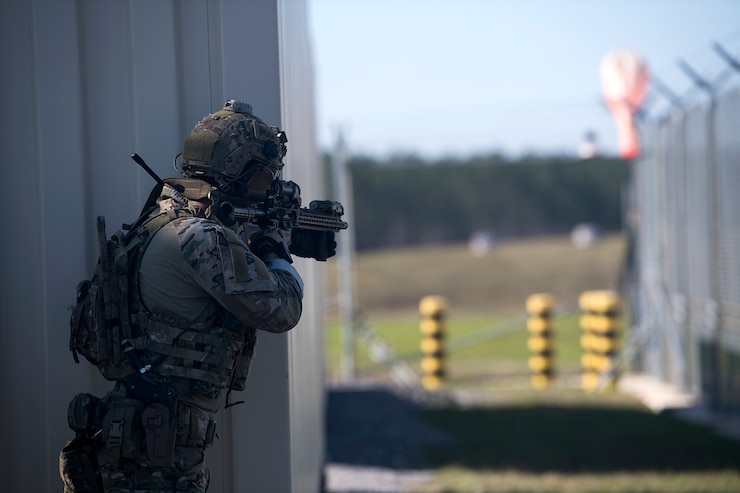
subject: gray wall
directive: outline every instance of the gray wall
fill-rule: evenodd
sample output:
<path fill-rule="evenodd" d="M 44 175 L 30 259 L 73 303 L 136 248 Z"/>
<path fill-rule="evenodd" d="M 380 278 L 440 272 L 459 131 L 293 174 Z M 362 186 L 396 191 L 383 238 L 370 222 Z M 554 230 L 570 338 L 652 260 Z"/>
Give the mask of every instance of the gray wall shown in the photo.
<path fill-rule="evenodd" d="M 4 171 L 0 201 L 8 219 L 0 243 L 0 278 L 4 279 L 0 305 L 0 426 L 3 442 L 0 463 L 4 491 L 60 491 L 57 464 L 58 451 L 72 435 L 66 424 L 66 406 L 76 392 L 104 393 L 111 386 L 88 364 L 75 365 L 68 350 L 68 317 L 76 283 L 91 273 L 96 256 L 94 223 L 97 215 L 105 215 L 109 232 L 137 215 L 154 182 L 128 158 L 137 151 L 160 176 L 175 176 L 171 162 L 194 123 L 230 98 L 246 99 L 265 122 L 285 128 L 290 142 L 285 177 L 300 182 L 305 199 L 322 198 L 314 125 L 313 78 L 305 1 L 240 0 L 5 0 L 0 3 L 0 58 L 5 63 L 0 78 L 0 154 Z M 262 334 L 245 397 L 247 403 L 221 413 L 220 440 L 207 454 L 212 473 L 212 491 L 307 492 L 318 490 L 323 453 L 322 265 L 300 259 L 296 263 L 308 284 L 303 320 L 295 330 L 284 335 Z"/>

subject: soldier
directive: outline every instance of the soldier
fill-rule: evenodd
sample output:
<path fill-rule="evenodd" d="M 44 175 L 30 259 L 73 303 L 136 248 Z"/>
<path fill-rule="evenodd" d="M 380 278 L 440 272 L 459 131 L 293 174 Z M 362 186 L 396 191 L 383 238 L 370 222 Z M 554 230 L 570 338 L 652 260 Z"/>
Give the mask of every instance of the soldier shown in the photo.
<path fill-rule="evenodd" d="M 151 491 L 205 492 L 209 483 L 209 473 L 204 461 L 204 450 L 214 442 L 220 398 L 225 396 L 227 408 L 231 390 L 243 390 L 258 330 L 281 333 L 297 325 L 302 311 L 303 280 L 293 266 L 289 250 L 279 229 L 255 231 L 246 244 L 235 231 L 245 229 L 212 209 L 215 194 L 238 198 L 244 203 L 267 194 L 283 164 L 287 140 L 282 132 L 263 123 L 247 104 L 230 99 L 222 110 L 203 118 L 186 139 L 181 158 L 182 178 L 164 180 L 163 188 L 155 190 L 156 204 L 124 232 L 114 235 L 116 252 L 124 252 L 129 271 L 118 272 L 118 290 L 104 274 L 121 256 L 101 254 L 95 278 L 80 284 L 77 307 L 72 311 L 72 347 L 96 364 L 105 377 L 116 382 L 114 388 L 100 400 L 89 394 L 78 394 L 69 406 L 69 421 L 77 436 L 60 454 L 60 469 L 66 491 L 144 492 Z M 119 313 L 120 324 L 111 329 L 110 318 L 102 313 L 101 303 Z M 102 297 L 95 290 L 112 293 Z"/>

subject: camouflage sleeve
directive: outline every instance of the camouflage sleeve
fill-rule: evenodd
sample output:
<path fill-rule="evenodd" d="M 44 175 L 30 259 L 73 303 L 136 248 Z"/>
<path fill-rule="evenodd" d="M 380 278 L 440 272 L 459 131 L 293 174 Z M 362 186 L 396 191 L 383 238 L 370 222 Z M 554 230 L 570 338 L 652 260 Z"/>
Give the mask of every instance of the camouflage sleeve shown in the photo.
<path fill-rule="evenodd" d="M 176 226 L 182 252 L 186 262 L 193 270 L 200 285 L 227 310 L 246 326 L 275 333 L 288 331 L 298 323 L 302 309 L 302 282 L 299 275 L 278 268 L 271 270 L 258 258 L 251 253 L 248 248 L 234 232 L 213 221 L 194 218 L 181 218 Z"/>

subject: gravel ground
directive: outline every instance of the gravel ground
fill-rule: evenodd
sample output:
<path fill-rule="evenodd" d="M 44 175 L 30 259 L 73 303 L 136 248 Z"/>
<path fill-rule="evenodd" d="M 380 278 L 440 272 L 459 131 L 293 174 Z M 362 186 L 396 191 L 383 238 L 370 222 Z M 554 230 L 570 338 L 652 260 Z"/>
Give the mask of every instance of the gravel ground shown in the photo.
<path fill-rule="evenodd" d="M 376 384 L 367 385 L 337 386 L 329 388 L 327 410 L 327 463 L 325 475 L 327 493 L 402 493 L 412 487 L 431 481 L 433 472 L 423 468 L 424 449 L 433 446 L 443 446 L 450 438 L 420 420 L 418 414 L 421 409 L 445 402 L 446 396 L 433 394 L 416 389 L 404 389 Z"/>

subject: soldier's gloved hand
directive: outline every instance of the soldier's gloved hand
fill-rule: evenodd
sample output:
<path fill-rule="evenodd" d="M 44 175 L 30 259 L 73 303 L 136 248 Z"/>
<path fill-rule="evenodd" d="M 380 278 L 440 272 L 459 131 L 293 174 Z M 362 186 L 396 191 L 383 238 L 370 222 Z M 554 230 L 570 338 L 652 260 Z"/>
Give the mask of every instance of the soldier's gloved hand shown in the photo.
<path fill-rule="evenodd" d="M 255 255 L 266 263 L 276 257 L 282 258 L 291 264 L 293 261 L 283 234 L 281 230 L 276 228 L 272 230 L 261 230 L 255 233 L 250 237 L 249 248 Z"/>
<path fill-rule="evenodd" d="M 321 231 L 298 228 L 294 228 L 291 232 L 291 237 L 290 252 L 298 256 L 308 258 L 313 258 L 320 261 L 325 261 L 336 254 L 336 248 L 335 233 L 332 231 Z"/>

